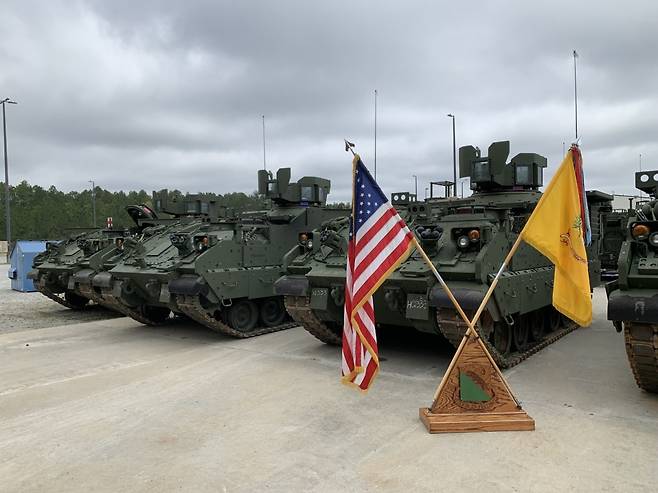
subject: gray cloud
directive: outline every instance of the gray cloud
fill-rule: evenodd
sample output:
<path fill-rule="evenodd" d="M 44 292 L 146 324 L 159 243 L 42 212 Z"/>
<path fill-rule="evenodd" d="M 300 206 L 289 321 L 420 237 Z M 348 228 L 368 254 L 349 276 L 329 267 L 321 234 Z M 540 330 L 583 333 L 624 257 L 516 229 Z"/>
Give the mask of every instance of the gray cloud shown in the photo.
<path fill-rule="evenodd" d="M 344 136 L 356 142 L 367 164 L 373 161 L 373 89 L 378 88 L 378 177 L 385 191 L 411 189 L 413 173 L 419 176 L 419 193 L 432 180 L 452 177 L 451 111 L 457 115 L 458 145 L 475 144 L 485 149 L 493 140 L 510 139 L 513 152 L 536 152 L 546 155 L 553 169 L 561 158 L 563 144 L 573 138 L 573 89 L 571 49 L 579 50 L 579 120 L 589 187 L 631 194 L 640 152 L 645 168 L 656 167 L 658 118 L 656 114 L 658 69 L 653 52 L 658 40 L 653 21 L 658 13 L 655 2 L 511 2 L 314 2 L 205 2 L 170 1 L 6 2 L 0 33 L 0 97 L 12 96 L 21 104 L 8 108 L 11 179 L 81 190 L 91 178 L 107 189 L 162 188 L 221 192 L 254 190 L 256 171 L 262 164 L 261 115 L 266 114 L 269 167 L 292 166 L 294 176 L 321 175 L 332 178 L 335 200 L 349 199 L 350 163 L 341 146 Z"/>

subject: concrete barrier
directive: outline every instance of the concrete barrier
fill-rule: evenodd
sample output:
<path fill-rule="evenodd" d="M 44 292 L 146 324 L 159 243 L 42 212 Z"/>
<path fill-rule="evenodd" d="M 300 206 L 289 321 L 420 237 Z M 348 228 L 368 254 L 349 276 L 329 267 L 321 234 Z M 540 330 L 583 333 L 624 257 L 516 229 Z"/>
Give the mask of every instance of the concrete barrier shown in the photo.
<path fill-rule="evenodd" d="M 7 241 L 5 240 L 1 241 L 0 242 L 0 255 L 4 255 L 6 258 L 8 248 L 7 247 Z"/>

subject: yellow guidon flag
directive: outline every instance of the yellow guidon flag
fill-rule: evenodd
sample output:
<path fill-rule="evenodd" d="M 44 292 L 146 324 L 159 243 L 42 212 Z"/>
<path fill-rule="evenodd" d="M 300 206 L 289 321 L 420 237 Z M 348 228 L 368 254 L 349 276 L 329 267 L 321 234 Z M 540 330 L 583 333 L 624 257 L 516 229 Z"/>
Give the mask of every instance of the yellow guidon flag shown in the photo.
<path fill-rule="evenodd" d="M 569 150 L 557 172 L 547 187 L 521 233 L 522 239 L 551 260 L 555 268 L 552 304 L 560 312 L 582 326 L 590 325 L 592 318 L 592 307 L 587 256 L 585 244 L 591 241 L 587 203 L 584 188 L 581 152 L 574 144 Z"/>

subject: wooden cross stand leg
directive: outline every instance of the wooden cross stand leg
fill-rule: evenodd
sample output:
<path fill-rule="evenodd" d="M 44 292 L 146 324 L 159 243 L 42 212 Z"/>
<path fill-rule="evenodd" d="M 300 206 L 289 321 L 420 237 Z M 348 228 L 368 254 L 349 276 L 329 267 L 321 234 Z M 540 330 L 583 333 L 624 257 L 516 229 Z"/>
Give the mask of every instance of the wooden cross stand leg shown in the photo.
<path fill-rule="evenodd" d="M 522 408 L 512 394 L 499 369 L 487 351 L 482 341 L 475 331 L 469 328 L 440 384 L 430 408 L 420 408 L 420 417 L 430 433 L 484 431 L 528 431 L 536 429 L 534 421 Z"/>
<path fill-rule="evenodd" d="M 519 236 L 493 281 L 472 320 L 469 320 L 443 279 L 420 246 L 416 244 L 417 249 L 425 259 L 460 315 L 468 325 L 468 329 L 455 354 L 435 394 L 430 408 L 420 408 L 420 418 L 430 433 L 486 431 L 530 431 L 535 429 L 535 422 L 523 409 L 512 393 L 500 370 L 474 328 L 503 271 L 520 243 Z"/>

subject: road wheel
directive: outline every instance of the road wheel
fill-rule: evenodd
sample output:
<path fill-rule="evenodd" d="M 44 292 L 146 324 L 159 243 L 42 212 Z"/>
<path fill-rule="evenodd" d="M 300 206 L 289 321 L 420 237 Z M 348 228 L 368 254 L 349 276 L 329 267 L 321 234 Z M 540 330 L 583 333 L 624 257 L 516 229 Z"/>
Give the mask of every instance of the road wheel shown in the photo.
<path fill-rule="evenodd" d="M 493 334 L 493 344 L 496 349 L 500 354 L 505 355 L 509 354 L 511 349 L 512 341 L 512 327 L 503 320 L 495 324 Z"/>
<path fill-rule="evenodd" d="M 546 324 L 541 309 L 533 312 L 530 316 L 530 334 L 533 341 L 538 342 L 543 338 L 545 324 Z"/>
<path fill-rule="evenodd" d="M 477 329 L 481 336 L 485 338 L 485 339 L 489 339 L 495 327 L 495 323 L 493 319 L 488 311 L 484 311 L 481 315 L 477 323 Z M 469 318 L 473 318 L 471 314 L 468 314 Z"/>
<path fill-rule="evenodd" d="M 260 301 L 260 317 L 264 325 L 268 327 L 273 327 L 282 324 L 286 317 L 286 311 L 281 297 L 270 297 L 272 298 L 267 298 Z"/>
<path fill-rule="evenodd" d="M 82 309 L 87 305 L 89 301 L 87 298 L 83 297 L 72 291 L 66 291 L 64 295 L 65 300 L 72 305 L 73 305 L 74 309 Z"/>
<path fill-rule="evenodd" d="M 252 330 L 256 327 L 258 320 L 258 309 L 255 303 L 250 300 L 242 300 L 233 303 L 228 311 L 227 322 L 232 328 L 241 332 L 248 332 Z"/>
<path fill-rule="evenodd" d="M 562 317 L 561 313 L 556 310 L 553 306 L 548 306 L 548 327 L 551 332 L 558 330 L 562 324 Z"/>
<path fill-rule="evenodd" d="M 514 343 L 518 351 L 522 352 L 526 350 L 528 345 L 529 325 L 529 315 L 524 314 L 516 317 L 514 326 L 513 327 L 513 333 Z"/>

